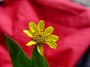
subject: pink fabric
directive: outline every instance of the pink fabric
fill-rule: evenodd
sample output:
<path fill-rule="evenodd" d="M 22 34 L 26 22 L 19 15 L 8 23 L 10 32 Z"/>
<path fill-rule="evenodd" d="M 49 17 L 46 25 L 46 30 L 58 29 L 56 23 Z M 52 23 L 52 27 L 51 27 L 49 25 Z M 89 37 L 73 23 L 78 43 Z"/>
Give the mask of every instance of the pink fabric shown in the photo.
<path fill-rule="evenodd" d="M 31 51 L 33 46 L 27 48 L 25 44 L 31 39 L 25 34 L 24 34 L 22 30 L 25 29 L 30 29 L 28 28 L 28 24 L 30 21 L 34 21 L 36 23 L 41 19 L 45 21 L 45 23 L 46 27 L 51 25 L 52 26 L 53 26 L 55 30 L 54 33 L 55 34 L 59 36 L 59 39 L 57 43 L 57 49 L 55 50 L 52 49 L 47 46 L 47 45 L 44 47 L 45 51 L 45 56 L 47 59 L 49 63 L 50 67 L 57 67 L 61 66 L 68 67 L 75 67 L 76 64 L 80 58 L 84 53 L 86 49 L 90 46 L 89 43 L 90 45 L 90 10 L 84 7 L 73 3 L 68 1 L 58 0 L 4 0 L 4 2 L 3 6 L 0 6 L 0 67 L 12 67 L 10 59 L 5 43 L 4 35 L 3 34 L 5 33 L 11 37 L 19 44 L 29 57 L 31 57 Z"/>

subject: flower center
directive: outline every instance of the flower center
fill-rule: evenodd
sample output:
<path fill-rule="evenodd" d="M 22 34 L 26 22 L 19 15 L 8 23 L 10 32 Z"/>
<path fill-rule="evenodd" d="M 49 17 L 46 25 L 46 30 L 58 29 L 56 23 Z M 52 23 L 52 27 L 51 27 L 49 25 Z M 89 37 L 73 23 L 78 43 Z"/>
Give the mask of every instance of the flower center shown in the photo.
<path fill-rule="evenodd" d="M 45 41 L 45 34 L 44 36 L 43 32 L 39 32 L 41 33 L 35 33 L 33 39 L 33 41 L 37 42 L 36 43 L 36 45 L 44 45 Z"/>

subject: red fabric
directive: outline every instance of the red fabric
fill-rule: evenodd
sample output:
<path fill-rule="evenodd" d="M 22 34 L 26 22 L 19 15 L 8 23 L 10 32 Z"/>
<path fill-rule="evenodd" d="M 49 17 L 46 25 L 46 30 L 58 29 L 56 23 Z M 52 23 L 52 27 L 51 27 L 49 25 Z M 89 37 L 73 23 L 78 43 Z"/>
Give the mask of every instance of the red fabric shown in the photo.
<path fill-rule="evenodd" d="M 0 67 L 12 67 L 10 59 L 8 52 L 6 48 L 4 35 L 3 34 L 5 33 L 11 37 L 17 42 L 18 42 L 23 49 L 26 53 L 27 55 L 31 57 L 31 53 L 32 47 L 26 47 L 26 45 L 25 45 L 29 40 L 30 39 L 27 35 L 22 32 L 23 29 L 29 29 L 28 26 L 29 21 L 34 21 L 36 23 L 41 19 L 45 21 L 45 23 L 46 27 L 51 25 L 52 26 L 55 28 L 54 34 L 58 35 L 59 37 L 59 39 L 57 43 L 58 45 L 56 50 L 54 50 L 48 47 L 47 45 L 44 47 L 45 51 L 45 56 L 47 59 L 49 63 L 50 67 L 63 67 L 61 66 L 68 67 L 75 67 L 76 64 L 80 58 L 84 53 L 86 49 L 90 46 L 89 43 L 90 45 L 90 10 L 84 7 L 73 3 L 68 1 L 56 0 L 8 0 L 4 0 L 4 4 L 1 6 L 0 7 Z"/>

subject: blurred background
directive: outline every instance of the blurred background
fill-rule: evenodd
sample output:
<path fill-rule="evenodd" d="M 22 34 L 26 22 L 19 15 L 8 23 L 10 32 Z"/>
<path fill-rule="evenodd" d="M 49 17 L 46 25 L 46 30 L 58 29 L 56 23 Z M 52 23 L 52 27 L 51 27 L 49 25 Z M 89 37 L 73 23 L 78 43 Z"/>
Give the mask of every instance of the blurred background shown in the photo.
<path fill-rule="evenodd" d="M 77 63 L 76 67 L 90 67 L 90 47 L 89 47 L 81 58 Z M 90 0 L 69 0 L 72 2 L 79 4 L 88 8 L 90 8 Z M 1 4 L 3 0 L 0 0 L 0 4 Z"/>
<path fill-rule="evenodd" d="M 75 67 L 90 67 L 90 46 L 82 57 L 77 64 L 77 66 Z M 72 0 L 72 2 L 74 2 L 87 7 L 90 8 L 90 0 Z"/>
<path fill-rule="evenodd" d="M 72 0 L 72 1 L 85 6 L 88 7 L 90 7 L 90 0 Z"/>

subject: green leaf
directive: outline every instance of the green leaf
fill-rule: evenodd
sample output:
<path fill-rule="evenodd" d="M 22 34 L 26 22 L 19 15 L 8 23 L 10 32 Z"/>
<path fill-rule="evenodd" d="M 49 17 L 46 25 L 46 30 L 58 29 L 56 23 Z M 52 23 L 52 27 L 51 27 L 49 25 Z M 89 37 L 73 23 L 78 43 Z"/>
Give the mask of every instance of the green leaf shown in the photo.
<path fill-rule="evenodd" d="M 33 50 L 32 57 L 32 62 L 34 65 L 34 67 L 49 67 L 47 62 L 44 56 L 40 56 L 42 55 L 38 53 L 40 52 L 37 51 L 37 46 L 35 46 Z"/>
<path fill-rule="evenodd" d="M 19 67 L 31 67 L 32 66 L 32 62 L 31 61 L 25 54 L 22 50 L 20 50 L 17 56 L 17 63 Z"/>
<path fill-rule="evenodd" d="M 21 49 L 17 44 L 16 42 L 15 44 L 15 41 L 11 39 L 11 38 L 6 35 L 5 34 L 6 40 L 6 44 L 8 48 L 10 55 L 12 61 L 13 67 L 18 67 L 17 62 L 17 55 L 20 49 L 21 51 Z"/>
<path fill-rule="evenodd" d="M 37 46 L 34 47 L 32 55 L 32 61 L 30 60 L 22 50 L 15 41 L 6 35 L 5 38 L 6 36 L 6 42 L 9 52 L 10 52 L 10 56 L 12 61 L 13 67 L 49 67 L 47 62 L 45 58 L 43 57 L 45 56 L 42 56 L 38 53 L 37 48 Z"/>
<path fill-rule="evenodd" d="M 6 35 L 5 34 L 6 40 L 6 42 L 10 55 L 12 61 L 13 67 L 31 67 L 31 61 L 25 54 L 15 41 Z"/>

